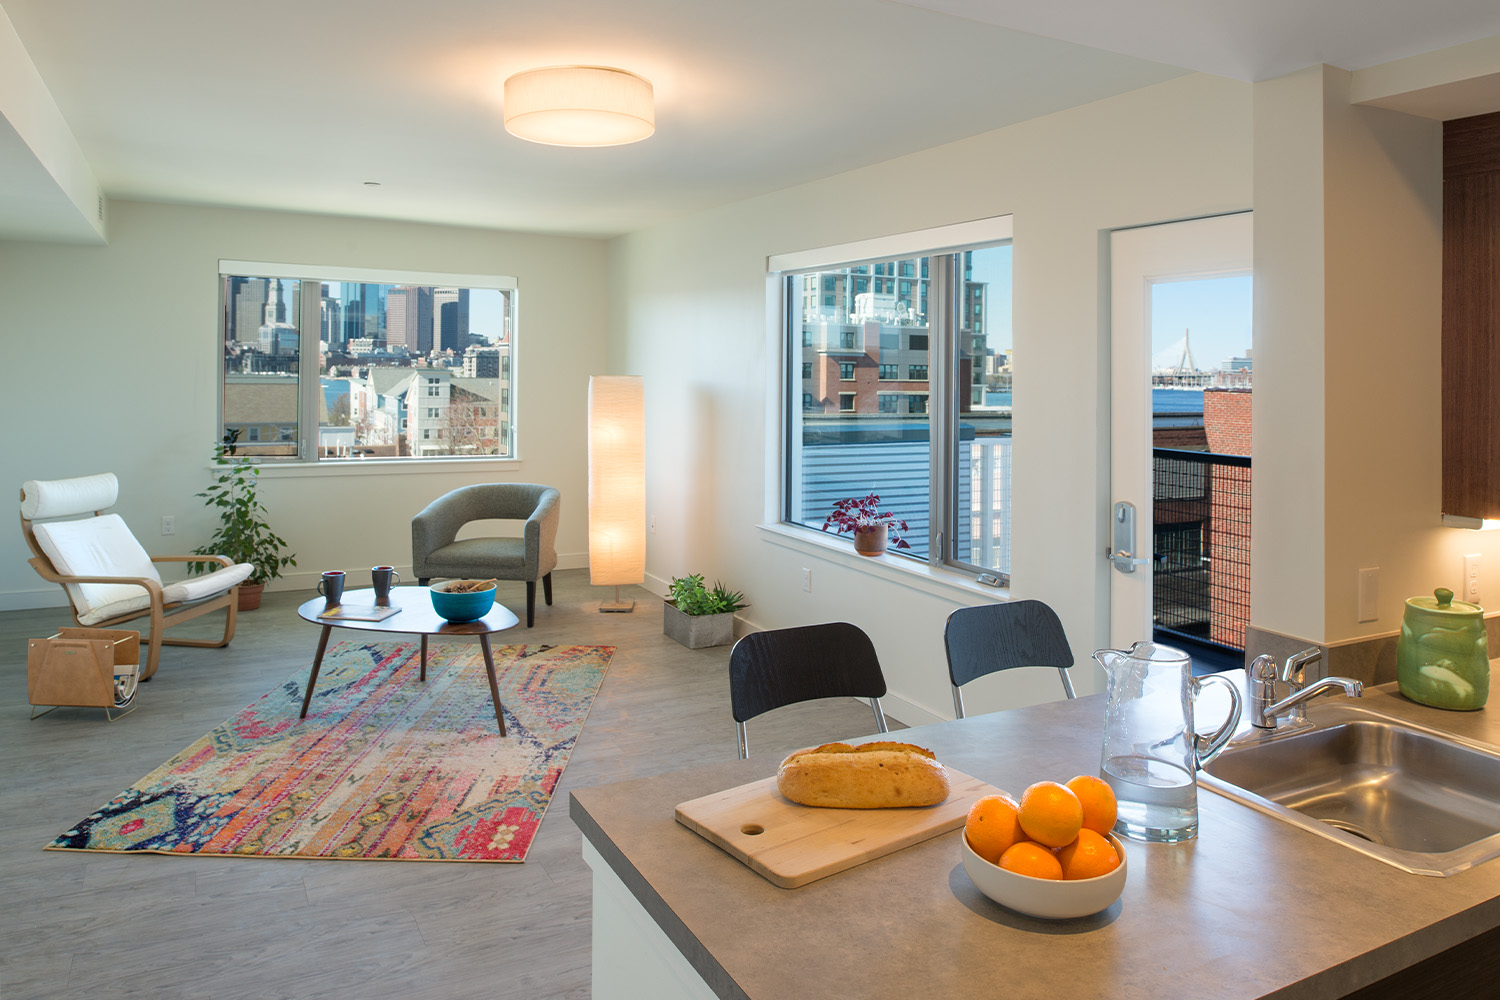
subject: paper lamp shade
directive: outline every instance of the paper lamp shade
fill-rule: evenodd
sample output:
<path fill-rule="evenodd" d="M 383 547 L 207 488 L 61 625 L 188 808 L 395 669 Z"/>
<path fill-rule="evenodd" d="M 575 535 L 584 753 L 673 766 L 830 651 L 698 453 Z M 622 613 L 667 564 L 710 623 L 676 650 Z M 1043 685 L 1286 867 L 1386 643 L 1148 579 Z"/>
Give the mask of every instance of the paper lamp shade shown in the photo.
<path fill-rule="evenodd" d="M 605 146 L 627 144 L 647 138 L 654 133 L 653 89 L 649 81 L 626 71 L 607 67 L 561 66 L 526 71 L 507 78 L 504 87 L 504 127 L 519 138 L 543 144 L 569 146 Z"/>
<path fill-rule="evenodd" d="M 588 424 L 589 493 L 588 498 L 590 580 L 593 585 L 635 584 L 644 582 L 645 552 L 644 390 L 641 376 L 592 376 L 589 383 Z"/>

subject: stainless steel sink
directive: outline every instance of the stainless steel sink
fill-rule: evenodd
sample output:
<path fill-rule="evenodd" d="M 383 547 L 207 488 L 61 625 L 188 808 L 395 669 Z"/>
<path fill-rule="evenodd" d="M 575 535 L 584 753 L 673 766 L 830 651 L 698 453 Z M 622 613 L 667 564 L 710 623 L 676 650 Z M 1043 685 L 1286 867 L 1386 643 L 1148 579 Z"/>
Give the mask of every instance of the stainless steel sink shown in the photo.
<path fill-rule="evenodd" d="M 1314 727 L 1286 734 L 1239 736 L 1199 772 L 1202 786 L 1408 872 L 1444 877 L 1500 856 L 1500 752 L 1341 702 L 1327 706 L 1313 718 Z"/>

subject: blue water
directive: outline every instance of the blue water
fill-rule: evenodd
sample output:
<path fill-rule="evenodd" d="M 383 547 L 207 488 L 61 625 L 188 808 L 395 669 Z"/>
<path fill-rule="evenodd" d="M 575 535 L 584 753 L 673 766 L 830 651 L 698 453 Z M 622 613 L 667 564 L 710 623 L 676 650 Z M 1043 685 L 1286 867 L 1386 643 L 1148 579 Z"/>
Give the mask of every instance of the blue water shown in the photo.
<path fill-rule="evenodd" d="M 1153 406 L 1153 413 L 1201 413 L 1203 409 L 1203 391 L 1199 389 L 1168 389 L 1156 388 L 1152 390 Z M 1012 402 L 1012 392 L 992 392 L 985 393 L 985 406 L 1010 406 Z"/>

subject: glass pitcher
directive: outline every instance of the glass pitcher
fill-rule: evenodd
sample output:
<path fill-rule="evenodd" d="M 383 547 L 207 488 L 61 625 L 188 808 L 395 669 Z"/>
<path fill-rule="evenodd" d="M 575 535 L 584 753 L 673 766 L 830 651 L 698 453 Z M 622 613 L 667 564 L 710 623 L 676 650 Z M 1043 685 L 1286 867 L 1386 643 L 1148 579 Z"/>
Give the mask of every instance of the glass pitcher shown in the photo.
<path fill-rule="evenodd" d="M 1237 684 L 1224 676 L 1193 677 L 1186 652 L 1141 640 L 1126 651 L 1098 650 L 1092 655 L 1107 674 L 1106 714 L 1100 773 L 1114 791 L 1119 804 L 1115 833 L 1138 840 L 1168 843 L 1184 841 L 1197 836 L 1196 770 L 1222 748 L 1239 724 L 1242 700 Z M 1211 682 L 1222 683 L 1231 695 L 1230 714 L 1222 726 L 1208 737 L 1197 734 L 1194 724 L 1194 702 L 1203 688 Z"/>

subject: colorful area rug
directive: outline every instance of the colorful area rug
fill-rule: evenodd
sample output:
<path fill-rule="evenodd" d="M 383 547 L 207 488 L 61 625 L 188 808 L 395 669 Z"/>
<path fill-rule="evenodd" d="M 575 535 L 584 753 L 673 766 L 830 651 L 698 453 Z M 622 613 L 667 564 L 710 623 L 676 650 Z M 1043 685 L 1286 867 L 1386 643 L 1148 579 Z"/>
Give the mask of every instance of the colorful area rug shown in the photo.
<path fill-rule="evenodd" d="M 345 641 L 327 650 L 308 717 L 298 719 L 309 670 L 302 671 L 153 771 L 48 845 L 48 849 L 178 854 L 321 858 L 522 862 L 528 851 L 611 659 L 613 646 L 493 646 L 508 736 L 500 738 L 478 642 L 429 643 L 427 681 L 420 681 L 418 644 Z"/>

